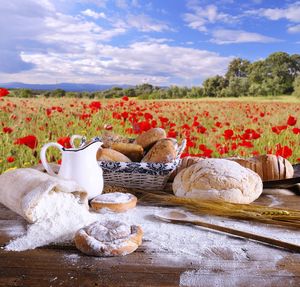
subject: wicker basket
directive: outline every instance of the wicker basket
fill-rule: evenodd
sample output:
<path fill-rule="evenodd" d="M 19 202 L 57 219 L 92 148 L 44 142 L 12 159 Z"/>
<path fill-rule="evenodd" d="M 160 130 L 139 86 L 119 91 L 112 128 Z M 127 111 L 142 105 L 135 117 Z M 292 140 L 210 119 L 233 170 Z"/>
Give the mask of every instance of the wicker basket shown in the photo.
<path fill-rule="evenodd" d="M 183 140 L 177 151 L 177 157 L 173 162 L 169 163 L 148 163 L 132 162 L 128 163 L 124 162 L 114 162 L 98 161 L 99 165 L 103 170 L 104 182 L 109 185 L 118 186 L 128 188 L 136 188 L 146 190 L 162 190 L 166 184 L 170 175 L 178 165 L 180 161 L 180 156 L 185 148 L 186 144 L 186 140 Z"/>

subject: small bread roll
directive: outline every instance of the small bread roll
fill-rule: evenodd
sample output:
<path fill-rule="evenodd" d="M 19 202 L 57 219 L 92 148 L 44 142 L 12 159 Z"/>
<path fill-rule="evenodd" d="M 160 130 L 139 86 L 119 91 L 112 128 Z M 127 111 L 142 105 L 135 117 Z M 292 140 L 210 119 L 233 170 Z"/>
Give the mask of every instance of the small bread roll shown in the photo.
<path fill-rule="evenodd" d="M 129 193 L 116 192 L 112 192 L 114 193 L 101 194 L 94 198 L 92 200 L 90 203 L 93 210 L 95 211 L 99 211 L 104 208 L 114 212 L 123 212 L 133 208 L 136 206 L 137 200 L 136 196 L 133 195 Z"/>
<path fill-rule="evenodd" d="M 118 143 L 120 142 L 125 143 L 129 143 L 129 139 L 125 137 L 118 135 L 112 132 L 105 132 L 101 137 L 101 139 L 103 143 L 102 147 L 105 148 L 111 148 L 111 145 L 114 143 Z"/>
<path fill-rule="evenodd" d="M 125 155 L 129 158 L 134 162 L 140 162 L 143 157 L 143 153 L 144 151 L 142 146 L 136 144 L 128 143 L 112 143 L 111 148 Z"/>
<path fill-rule="evenodd" d="M 131 161 L 128 157 L 117 151 L 109 148 L 102 148 L 97 151 L 97 160 L 99 161 L 103 161 L 120 162 L 131 162 Z"/>
<path fill-rule="evenodd" d="M 175 139 L 167 138 L 168 139 L 163 139 L 156 142 L 154 146 L 150 149 L 146 155 L 142 160 L 142 162 L 163 163 L 169 163 L 175 160 L 177 155 L 177 149 L 178 147 L 177 142 Z"/>
<path fill-rule="evenodd" d="M 123 256 L 129 254 L 133 252 L 141 245 L 142 241 L 143 232 L 140 226 L 132 225 L 131 226 L 125 223 L 118 221 L 110 221 L 102 222 L 96 221 L 90 225 L 81 229 L 76 232 L 74 240 L 77 248 L 78 249 L 85 254 L 95 256 Z"/>
<path fill-rule="evenodd" d="M 242 166 L 236 162 L 224 159 L 204 159 L 184 169 L 175 177 L 173 184 L 173 191 L 176 196 L 209 200 L 221 200 L 233 203 L 248 204 L 257 199 L 261 194 L 263 190 L 262 180 L 258 174 L 251 170 Z"/>
<path fill-rule="evenodd" d="M 136 138 L 134 143 L 135 143 L 143 147 L 143 149 L 148 149 L 152 146 L 159 140 L 166 138 L 166 133 L 164 129 L 160 128 L 153 128 L 141 134 Z"/>

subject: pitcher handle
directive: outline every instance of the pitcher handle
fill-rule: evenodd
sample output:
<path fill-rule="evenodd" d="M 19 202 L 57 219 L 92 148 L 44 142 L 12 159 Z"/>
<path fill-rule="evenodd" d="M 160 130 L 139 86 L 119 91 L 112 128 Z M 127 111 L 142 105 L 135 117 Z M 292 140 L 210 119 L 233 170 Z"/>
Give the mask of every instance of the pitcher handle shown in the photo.
<path fill-rule="evenodd" d="M 46 152 L 49 147 L 55 147 L 59 149 L 62 154 L 63 150 L 63 146 L 57 143 L 53 142 L 52 142 L 44 145 L 41 150 L 40 155 L 41 161 L 43 166 L 47 172 L 49 174 L 53 176 L 57 176 L 56 175 L 47 161 L 46 156 Z"/>
<path fill-rule="evenodd" d="M 76 139 L 80 139 L 81 141 L 80 147 L 82 144 L 84 144 L 85 138 L 84 136 L 78 135 L 72 135 L 70 139 L 70 144 L 72 148 L 76 148 L 76 147 L 74 143 L 74 142 Z M 82 142 L 83 140 L 83 143 Z"/>

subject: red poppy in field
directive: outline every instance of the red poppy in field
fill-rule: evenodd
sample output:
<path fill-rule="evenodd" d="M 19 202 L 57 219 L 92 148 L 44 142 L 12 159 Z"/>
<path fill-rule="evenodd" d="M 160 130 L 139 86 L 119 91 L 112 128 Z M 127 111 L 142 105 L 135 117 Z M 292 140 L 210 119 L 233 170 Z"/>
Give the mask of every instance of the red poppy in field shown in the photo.
<path fill-rule="evenodd" d="M 70 141 L 70 137 L 62 137 L 58 139 L 57 142 L 63 146 L 63 147 L 68 148 L 72 148 Z"/>
<path fill-rule="evenodd" d="M 300 128 L 293 128 L 292 130 L 294 134 L 300 134 Z"/>
<path fill-rule="evenodd" d="M 52 109 L 51 108 L 47 108 L 46 110 L 46 114 L 48 117 L 51 116 L 52 113 Z"/>
<path fill-rule="evenodd" d="M 234 134 L 233 130 L 232 129 L 228 129 L 226 130 L 225 130 L 223 135 L 226 140 L 227 140 L 231 139 Z"/>
<path fill-rule="evenodd" d="M 277 134 L 279 134 L 283 131 L 287 129 L 287 125 L 282 125 L 284 126 L 276 126 L 272 127 L 272 131 Z"/>
<path fill-rule="evenodd" d="M 287 121 L 287 125 L 292 126 L 293 126 L 297 123 L 297 119 L 293 116 L 290 115 Z"/>
<path fill-rule="evenodd" d="M 112 130 L 113 129 L 112 125 L 106 124 L 104 126 L 105 131 L 106 130 Z"/>
<path fill-rule="evenodd" d="M 124 101 L 128 101 L 130 99 L 126 96 L 123 96 L 122 99 Z"/>
<path fill-rule="evenodd" d="M 245 147 L 249 148 L 252 148 L 253 146 L 252 142 L 244 140 L 237 145 Z"/>
<path fill-rule="evenodd" d="M 243 135 L 241 135 L 241 139 L 245 140 L 249 140 L 256 139 L 260 138 L 260 134 L 258 133 L 253 129 L 246 129 Z"/>
<path fill-rule="evenodd" d="M 3 130 L 4 134 L 5 133 L 11 134 L 13 131 L 13 129 L 9 127 L 4 127 Z"/>
<path fill-rule="evenodd" d="M 127 119 L 129 115 L 128 112 L 122 112 L 121 115 L 125 121 Z"/>
<path fill-rule="evenodd" d="M 0 97 L 3 97 L 8 95 L 9 93 L 9 91 L 8 90 L 4 88 L 0 88 Z"/>
<path fill-rule="evenodd" d="M 10 156 L 8 157 L 7 158 L 7 162 L 11 163 L 15 161 L 15 158 L 11 156 Z"/>
<path fill-rule="evenodd" d="M 222 123 L 218 121 L 215 123 L 215 126 L 221 128 L 222 127 Z"/>
<path fill-rule="evenodd" d="M 101 109 L 101 103 L 98 101 L 94 101 L 89 104 L 89 108 L 95 111 L 99 111 L 97 110 Z"/>
<path fill-rule="evenodd" d="M 153 117 L 150 113 L 146 113 L 145 112 L 144 117 L 146 120 L 150 120 L 154 118 Z"/>
<path fill-rule="evenodd" d="M 167 134 L 167 137 L 174 138 L 176 138 L 178 133 L 174 130 L 169 130 Z"/>
<path fill-rule="evenodd" d="M 16 144 L 21 145 L 25 145 L 32 149 L 35 149 L 36 148 L 38 144 L 38 140 L 37 140 L 36 136 L 32 135 L 29 135 L 21 138 L 15 139 L 17 140 L 13 143 Z"/>
<path fill-rule="evenodd" d="M 287 146 L 282 146 L 281 144 L 277 144 L 276 147 L 276 153 L 275 151 L 276 156 L 282 156 L 284 158 L 289 158 L 292 154 L 292 149 Z"/>
<path fill-rule="evenodd" d="M 201 125 L 197 127 L 197 132 L 203 134 L 205 133 L 207 129 L 203 126 Z"/>

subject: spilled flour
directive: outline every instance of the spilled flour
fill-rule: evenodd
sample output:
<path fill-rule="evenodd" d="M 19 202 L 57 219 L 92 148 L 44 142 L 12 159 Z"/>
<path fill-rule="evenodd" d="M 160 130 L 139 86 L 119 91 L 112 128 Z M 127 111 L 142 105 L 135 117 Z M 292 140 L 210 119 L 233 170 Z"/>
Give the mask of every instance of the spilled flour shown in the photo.
<path fill-rule="evenodd" d="M 80 228 L 94 221 L 95 217 L 87 209 L 84 205 L 79 203 L 79 199 L 70 193 L 60 192 L 50 192 L 42 197 L 35 209 L 33 217 L 38 219 L 36 222 L 28 226 L 26 234 L 10 242 L 5 248 L 6 250 L 17 251 L 21 251 L 34 248 L 55 242 L 56 243 L 62 242 L 73 239 L 74 233 Z"/>

